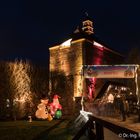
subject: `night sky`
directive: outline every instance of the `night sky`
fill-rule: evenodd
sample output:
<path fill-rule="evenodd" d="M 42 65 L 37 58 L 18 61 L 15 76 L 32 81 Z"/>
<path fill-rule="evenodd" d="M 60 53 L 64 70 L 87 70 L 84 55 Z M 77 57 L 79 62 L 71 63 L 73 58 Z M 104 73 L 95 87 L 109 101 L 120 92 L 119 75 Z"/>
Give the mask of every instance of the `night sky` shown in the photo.
<path fill-rule="evenodd" d="M 129 0 L 119 0 L 115 1 L 111 0 L 70 0 L 72 1 L 64 0 L 50 0 L 37 0 L 4 0 L 0 2 L 0 60 L 14 60 L 15 58 L 24 59 L 28 59 L 34 63 L 42 65 L 47 66 L 49 57 L 48 52 L 49 47 L 60 43 L 66 40 L 81 22 L 85 12 L 88 12 L 89 16 L 93 19 L 94 25 L 94 29 L 96 36 L 111 48 L 124 54 L 128 52 L 131 48 L 136 47 L 140 47 L 140 2 L 137 0 L 133 1 Z"/>

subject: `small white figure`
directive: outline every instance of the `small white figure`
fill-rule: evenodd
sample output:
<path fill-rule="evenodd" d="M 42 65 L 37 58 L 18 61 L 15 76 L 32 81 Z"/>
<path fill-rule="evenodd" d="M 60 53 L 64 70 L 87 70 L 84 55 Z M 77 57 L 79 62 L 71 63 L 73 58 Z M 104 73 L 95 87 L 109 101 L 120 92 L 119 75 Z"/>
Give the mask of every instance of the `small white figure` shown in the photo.
<path fill-rule="evenodd" d="M 32 122 L 32 116 L 28 116 L 29 120 L 29 122 Z"/>

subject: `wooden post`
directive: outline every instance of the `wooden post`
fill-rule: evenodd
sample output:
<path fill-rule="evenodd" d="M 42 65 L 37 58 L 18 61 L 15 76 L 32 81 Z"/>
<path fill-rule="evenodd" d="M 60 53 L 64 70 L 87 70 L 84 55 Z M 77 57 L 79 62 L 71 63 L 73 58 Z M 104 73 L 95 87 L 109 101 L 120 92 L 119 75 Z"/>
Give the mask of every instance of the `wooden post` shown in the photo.
<path fill-rule="evenodd" d="M 79 140 L 82 135 L 84 134 L 87 129 L 89 125 L 89 122 L 87 122 L 78 132 L 74 137 L 72 140 Z"/>
<path fill-rule="evenodd" d="M 96 139 L 99 140 L 104 140 L 104 135 L 103 126 L 97 122 L 95 122 L 96 130 Z"/>

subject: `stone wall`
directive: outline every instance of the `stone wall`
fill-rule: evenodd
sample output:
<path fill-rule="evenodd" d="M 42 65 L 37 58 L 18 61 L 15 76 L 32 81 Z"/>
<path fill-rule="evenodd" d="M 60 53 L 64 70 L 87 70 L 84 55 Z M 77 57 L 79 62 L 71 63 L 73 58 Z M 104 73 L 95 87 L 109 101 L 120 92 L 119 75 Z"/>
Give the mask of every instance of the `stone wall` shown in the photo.
<path fill-rule="evenodd" d="M 82 90 L 81 72 L 83 61 L 82 63 L 83 59 L 82 52 L 83 54 L 82 48 L 82 44 L 83 42 L 79 41 L 81 42 L 72 42 L 71 46 L 65 47 L 59 46 L 50 49 L 50 79 L 52 87 L 51 88 L 51 92 L 59 94 L 61 97 L 61 99 L 60 100 L 63 107 L 63 114 L 69 115 L 70 114 L 74 114 L 72 113 L 76 112 L 75 98 L 73 97 L 77 97 L 81 96 L 82 93 L 81 88 Z"/>
<path fill-rule="evenodd" d="M 73 113 L 77 114 L 81 108 L 81 98 L 82 94 L 86 95 L 87 91 L 87 84 L 86 79 L 85 79 L 81 76 L 82 72 L 82 66 L 85 65 L 90 65 L 111 64 L 117 64 L 121 62 L 122 58 L 118 55 L 108 50 L 103 50 L 103 48 L 97 48 L 99 47 L 93 45 L 93 43 L 85 39 L 81 39 L 73 41 L 72 41 L 70 46 L 67 46 L 63 47 L 62 45 L 50 48 L 50 71 L 51 91 L 52 93 L 56 93 L 60 95 L 61 97 L 60 101 L 63 107 L 63 113 L 67 115 L 73 114 Z M 95 87 L 95 92 L 98 92 L 101 88 L 104 82 L 103 81 L 105 80 L 96 80 Z"/>

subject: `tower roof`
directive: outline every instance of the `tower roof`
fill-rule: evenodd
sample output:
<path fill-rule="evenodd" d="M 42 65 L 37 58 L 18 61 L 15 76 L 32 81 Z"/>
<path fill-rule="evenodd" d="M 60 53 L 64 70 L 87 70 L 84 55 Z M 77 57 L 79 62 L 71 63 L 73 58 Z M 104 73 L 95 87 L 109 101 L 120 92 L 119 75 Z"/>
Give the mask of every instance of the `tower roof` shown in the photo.
<path fill-rule="evenodd" d="M 86 12 L 85 11 L 83 18 L 82 16 L 82 21 L 81 22 L 74 32 L 73 32 L 72 36 L 73 40 L 75 40 L 81 38 L 85 38 L 93 41 L 94 39 L 94 34 L 93 21 L 90 17 L 88 13 Z"/>
<path fill-rule="evenodd" d="M 84 16 L 82 20 L 84 21 L 88 20 L 93 21 L 93 19 L 89 16 L 88 12 L 85 12 Z"/>

